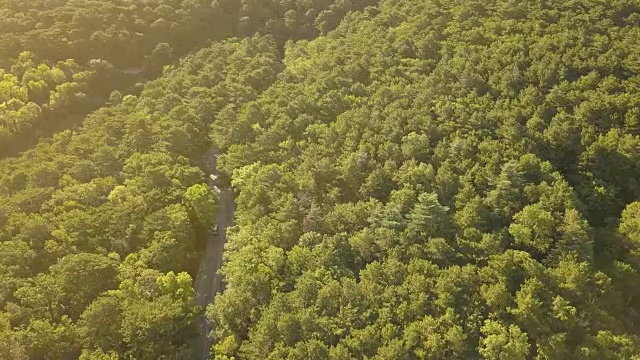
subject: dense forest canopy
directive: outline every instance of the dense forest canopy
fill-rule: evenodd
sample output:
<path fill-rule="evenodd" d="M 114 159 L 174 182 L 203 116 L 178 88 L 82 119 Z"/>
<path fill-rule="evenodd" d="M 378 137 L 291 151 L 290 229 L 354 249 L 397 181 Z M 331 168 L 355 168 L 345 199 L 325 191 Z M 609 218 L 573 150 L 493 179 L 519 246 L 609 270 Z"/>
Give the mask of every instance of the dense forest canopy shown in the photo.
<path fill-rule="evenodd" d="M 212 359 L 640 359 L 640 91 L 640 4 L 633 0 L 511 1 L 507 0 L 257 1 L 24 1 L 0 0 L 0 146 L 1 151 L 34 136 L 39 143 L 0 161 L 0 352 L 10 359 L 195 359 L 196 319 L 204 313 L 211 322 Z M 206 309 L 193 305 L 198 262 L 219 201 L 207 182 L 203 154 L 216 148 L 219 167 L 233 188 L 237 208 L 224 255 L 225 291 Z M 127 78 L 115 67 L 150 67 L 136 91 L 110 93 Z"/>
<path fill-rule="evenodd" d="M 30 147 L 33 142 L 56 131 L 70 127 L 81 121 L 87 113 L 101 105 L 110 94 L 114 85 L 128 83 L 124 75 L 115 70 L 110 63 L 100 60 L 93 60 L 86 66 L 80 66 L 72 59 L 57 62 L 54 66 L 35 62 L 33 53 L 25 51 L 21 53 L 8 72 L 0 68 L 0 159 Z"/>
<path fill-rule="evenodd" d="M 258 30 L 275 34 L 281 39 L 311 37 L 335 28 L 346 12 L 374 4 L 374 0 L 268 0 L 264 1 L 246 0 L 106 0 L 0 0 L 0 65 L 6 65 L 8 60 L 16 57 L 21 52 L 26 50 L 35 53 L 40 59 L 57 60 L 73 58 L 82 63 L 95 58 L 108 60 L 120 67 L 139 65 L 160 44 L 168 44 L 180 54 L 190 51 L 207 40 L 219 39 L 236 34 L 246 35 Z"/>
<path fill-rule="evenodd" d="M 246 37 L 258 32 L 272 35 L 280 48 L 288 40 L 310 38 L 334 29 L 347 12 L 375 4 L 375 0 L 333 1 L 292 1 L 272 0 L 259 2 L 248 0 L 236 1 L 218 0 L 211 2 L 207 0 L 148 0 L 144 1 L 122 0 L 97 1 L 93 0 L 40 0 L 34 1 L 0 0 L 0 69 L 5 69 L 0 78 L 0 111 L 6 109 L 18 112 L 0 117 L 0 159 L 23 151 L 33 146 L 38 139 L 66 129 L 73 128 L 90 112 L 103 105 L 109 105 L 125 94 L 139 94 L 143 81 L 152 79 L 162 73 L 163 67 L 213 41 L 235 36 Z M 69 79 L 51 78 L 45 67 L 61 69 L 61 63 Z M 62 111 L 43 110 L 41 102 L 46 102 L 53 91 L 53 100 Z M 93 75 L 89 86 L 83 86 L 88 80 L 87 72 Z M 81 71 L 77 79 L 71 80 L 71 73 Z M 29 104 L 22 110 L 23 103 Z"/>

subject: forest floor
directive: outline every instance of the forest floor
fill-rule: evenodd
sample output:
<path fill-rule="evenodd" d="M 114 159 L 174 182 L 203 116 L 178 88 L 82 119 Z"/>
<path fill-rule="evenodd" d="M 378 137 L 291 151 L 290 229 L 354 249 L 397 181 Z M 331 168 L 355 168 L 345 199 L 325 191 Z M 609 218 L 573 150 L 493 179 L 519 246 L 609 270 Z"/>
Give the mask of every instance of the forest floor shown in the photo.
<path fill-rule="evenodd" d="M 208 234 L 206 249 L 203 255 L 195 283 L 196 297 L 196 304 L 206 308 L 215 298 L 216 294 L 224 290 L 224 285 L 222 277 L 217 271 L 222 267 L 224 247 L 226 240 L 226 229 L 233 223 L 234 217 L 235 205 L 232 192 L 230 188 L 219 189 L 216 184 L 219 177 L 216 164 L 217 155 L 213 149 L 206 153 L 206 168 L 209 174 L 208 184 L 216 193 L 219 199 L 216 217 L 216 224 L 218 228 L 217 235 L 212 231 Z M 211 340 L 208 335 L 211 330 L 211 325 L 204 315 L 199 319 L 199 337 L 196 344 L 194 359 L 209 359 Z"/>

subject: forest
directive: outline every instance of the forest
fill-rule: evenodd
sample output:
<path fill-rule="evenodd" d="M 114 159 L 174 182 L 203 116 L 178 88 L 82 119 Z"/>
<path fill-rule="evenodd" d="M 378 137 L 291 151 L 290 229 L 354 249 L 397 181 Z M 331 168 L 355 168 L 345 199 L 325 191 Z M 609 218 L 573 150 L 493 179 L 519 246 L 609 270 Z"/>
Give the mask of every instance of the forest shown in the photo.
<path fill-rule="evenodd" d="M 208 360 L 268 359 L 403 360 L 423 359 L 552 360 L 640 360 L 640 141 L 640 3 L 634 0 L 240 0 L 0 0 L 0 355 L 9 360 L 164 360 L 205 359 L 199 348 L 200 318 L 210 323 Z M 210 186 L 205 154 L 215 149 L 221 186 L 231 188 L 236 206 L 233 226 L 228 227 L 221 269 L 225 288 L 206 306 L 195 305 L 199 264 L 210 240 L 220 199 Z"/>

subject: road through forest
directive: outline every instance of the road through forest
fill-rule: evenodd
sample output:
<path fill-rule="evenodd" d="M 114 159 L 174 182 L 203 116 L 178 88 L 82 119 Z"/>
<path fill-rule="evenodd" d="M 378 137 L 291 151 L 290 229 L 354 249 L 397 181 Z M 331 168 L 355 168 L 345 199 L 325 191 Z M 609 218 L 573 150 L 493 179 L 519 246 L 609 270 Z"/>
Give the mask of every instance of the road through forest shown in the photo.
<path fill-rule="evenodd" d="M 218 234 L 210 232 L 207 237 L 206 249 L 203 255 L 195 283 L 195 302 L 204 308 L 214 300 L 216 294 L 224 290 L 224 285 L 222 279 L 218 272 L 222 265 L 222 259 L 226 237 L 226 229 L 233 223 L 235 207 L 233 196 L 230 188 L 218 188 L 216 178 L 220 178 L 217 169 L 217 156 L 214 150 L 208 150 L 205 159 L 205 164 L 208 175 L 208 184 L 218 195 L 218 206 L 215 223 L 218 227 Z M 204 315 L 198 320 L 199 335 L 195 346 L 194 359 L 201 360 L 209 359 L 211 340 L 208 336 L 211 329 L 211 325 Z"/>

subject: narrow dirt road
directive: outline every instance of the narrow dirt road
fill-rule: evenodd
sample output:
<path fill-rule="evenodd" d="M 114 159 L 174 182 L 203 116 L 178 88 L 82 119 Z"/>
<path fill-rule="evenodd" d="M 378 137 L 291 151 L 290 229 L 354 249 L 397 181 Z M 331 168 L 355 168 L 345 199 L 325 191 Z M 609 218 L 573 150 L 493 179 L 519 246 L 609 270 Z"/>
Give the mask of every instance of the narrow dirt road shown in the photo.
<path fill-rule="evenodd" d="M 222 292 L 224 284 L 221 277 L 218 272 L 222 265 L 222 259 L 224 248 L 226 241 L 226 229 L 233 223 L 234 217 L 235 205 L 231 189 L 227 188 L 218 189 L 215 179 L 219 176 L 216 165 L 217 155 L 212 149 L 205 156 L 206 168 L 209 173 L 208 184 L 218 195 L 219 199 L 218 208 L 216 216 L 216 223 L 219 232 L 215 235 L 212 230 L 208 235 L 206 249 L 203 255 L 195 283 L 196 296 L 195 300 L 196 304 L 205 307 L 213 301 L 217 293 Z M 195 347 L 194 359 L 199 360 L 204 360 L 209 359 L 209 354 L 211 345 L 211 339 L 207 336 L 211 330 L 211 325 L 204 315 L 199 321 L 199 335 Z"/>

